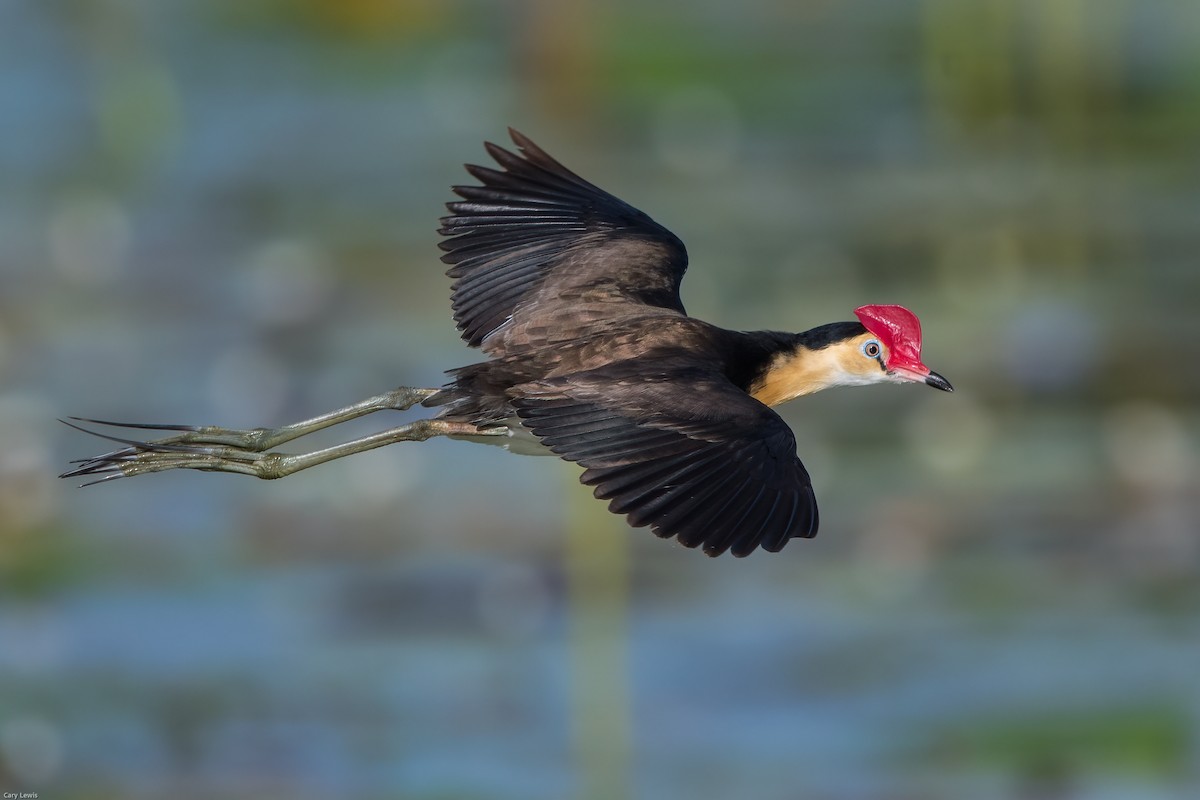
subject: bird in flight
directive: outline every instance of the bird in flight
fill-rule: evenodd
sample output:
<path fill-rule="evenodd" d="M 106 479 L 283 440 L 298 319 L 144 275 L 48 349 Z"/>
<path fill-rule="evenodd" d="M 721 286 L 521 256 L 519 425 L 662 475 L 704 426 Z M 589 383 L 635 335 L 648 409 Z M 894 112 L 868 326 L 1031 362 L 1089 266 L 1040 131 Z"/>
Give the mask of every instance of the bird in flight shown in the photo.
<path fill-rule="evenodd" d="M 125 424 L 73 417 L 68 424 L 120 444 L 120 449 L 79 461 L 61 477 L 85 477 L 92 483 L 175 469 L 227 472 L 274 480 L 335 459 L 401 441 L 420 441 L 439 436 L 501 445 L 515 452 L 553 454 L 584 467 L 580 480 L 628 522 L 712 556 L 781 550 L 792 537 L 812 538 L 818 531 L 818 511 L 809 474 L 797 456 L 794 434 L 771 407 L 829 387 L 878 383 L 920 383 L 949 392 L 951 383 L 921 362 L 921 324 L 912 312 L 898 305 L 864 305 L 854 310 L 856 321 L 832 322 L 800 333 L 729 331 L 687 315 L 678 295 L 688 256 L 680 239 L 645 214 L 573 173 L 520 133 L 509 130 L 517 152 L 486 142 L 486 150 L 499 167 L 466 166 L 479 185 L 456 186 L 439 232 L 452 286 L 451 307 L 463 340 L 490 358 L 448 372 L 449 382 L 440 388 L 402 387 L 317 417 L 281 427 L 238 430 L 212 426 Z M 297 455 L 273 451 L 296 438 L 378 411 L 419 406 L 437 410 L 433 416 L 331 447 Z M 165 438 L 145 441 L 95 432 L 87 424 L 166 432 Z"/>

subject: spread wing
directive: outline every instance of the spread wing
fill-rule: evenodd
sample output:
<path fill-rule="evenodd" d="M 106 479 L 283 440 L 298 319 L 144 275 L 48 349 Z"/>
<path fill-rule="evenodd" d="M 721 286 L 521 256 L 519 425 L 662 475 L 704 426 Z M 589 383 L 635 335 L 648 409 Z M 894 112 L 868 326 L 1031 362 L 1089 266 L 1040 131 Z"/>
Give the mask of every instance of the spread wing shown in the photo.
<path fill-rule="evenodd" d="M 520 155 L 486 142 L 487 151 L 502 170 L 468 164 L 466 170 L 483 185 L 452 187 L 463 200 L 447 203 L 450 214 L 441 220 L 443 261 L 451 265 L 453 315 L 466 343 L 497 353 L 503 345 L 488 339 L 503 328 L 517 327 L 533 308 L 544 317 L 555 306 L 589 306 L 591 315 L 618 315 L 631 304 L 684 314 L 678 288 L 687 264 L 686 250 L 678 238 L 640 211 L 569 171 L 520 133 L 509 130 Z"/>
<path fill-rule="evenodd" d="M 619 364 L 591 372 L 519 387 L 524 395 L 513 402 L 523 422 L 553 453 L 586 467 L 580 481 L 593 487 L 596 498 L 609 500 L 609 511 L 625 515 L 633 527 L 649 525 L 655 534 L 716 556 L 728 551 L 741 558 L 760 547 L 776 553 L 793 537 L 815 537 L 818 526 L 817 506 L 808 473 L 796 455 L 794 435 L 778 415 L 719 376 L 701 368 L 646 373 L 643 364 L 625 369 Z M 681 398 L 680 385 L 688 388 Z"/>

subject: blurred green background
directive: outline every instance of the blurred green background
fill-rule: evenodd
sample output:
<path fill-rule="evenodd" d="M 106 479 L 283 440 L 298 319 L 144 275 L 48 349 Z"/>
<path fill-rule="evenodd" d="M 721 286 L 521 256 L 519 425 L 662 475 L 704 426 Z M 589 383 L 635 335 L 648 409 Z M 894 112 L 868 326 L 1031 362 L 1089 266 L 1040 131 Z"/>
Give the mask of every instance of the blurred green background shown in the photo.
<path fill-rule="evenodd" d="M 0 791 L 38 791 L 41 798 L 815 798 L 828 800 L 1190 798 L 1200 796 L 1200 368 L 1200 4 L 1189 0 L 831 0 L 516 2 L 437 0 L 10 0 L 0 3 Z M 714 560 L 627 528 L 576 484 L 576 467 L 452 441 L 393 446 L 271 483 L 184 471 L 81 490 L 53 475 L 104 445 L 53 421 L 58 415 L 251 427 L 294 421 L 399 385 L 439 385 L 442 370 L 476 360 L 452 327 L 434 228 L 449 189 L 509 125 L 681 235 L 693 257 L 682 295 L 691 313 L 730 328 L 798 330 L 845 318 L 863 302 L 904 303 L 924 320 L 926 361 L 956 384 L 955 395 L 896 387 L 833 391 L 784 406 L 822 503 L 823 534 L 774 556 Z M 398 414 L 365 419 L 317 440 L 329 444 L 408 419 Z"/>

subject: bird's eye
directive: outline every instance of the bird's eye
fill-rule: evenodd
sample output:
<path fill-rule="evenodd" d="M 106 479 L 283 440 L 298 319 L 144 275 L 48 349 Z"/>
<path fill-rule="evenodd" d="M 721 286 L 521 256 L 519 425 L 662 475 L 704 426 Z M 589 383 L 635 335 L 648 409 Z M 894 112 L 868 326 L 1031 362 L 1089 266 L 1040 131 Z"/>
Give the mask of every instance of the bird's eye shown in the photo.
<path fill-rule="evenodd" d="M 861 351 L 867 358 L 878 358 L 881 353 L 881 346 L 878 341 L 872 339 L 863 343 L 861 347 Z"/>

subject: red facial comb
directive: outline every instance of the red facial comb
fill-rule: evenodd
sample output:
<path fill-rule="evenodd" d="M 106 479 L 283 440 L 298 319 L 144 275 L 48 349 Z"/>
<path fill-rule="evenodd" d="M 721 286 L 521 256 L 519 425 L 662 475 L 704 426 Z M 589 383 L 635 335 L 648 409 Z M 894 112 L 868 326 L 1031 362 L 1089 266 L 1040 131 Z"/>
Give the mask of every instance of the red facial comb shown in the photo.
<path fill-rule="evenodd" d="M 898 368 L 926 375 L 931 371 L 921 362 L 921 328 L 919 320 L 914 313 L 899 305 L 865 305 L 855 309 L 854 313 L 868 331 L 876 336 L 890 353 L 885 366 L 890 370 Z"/>

